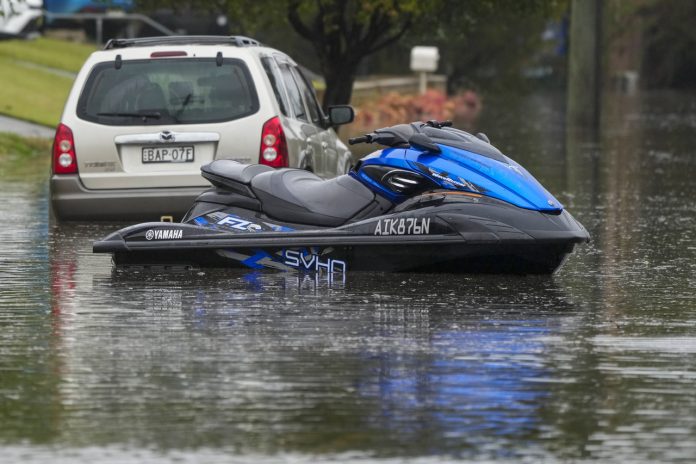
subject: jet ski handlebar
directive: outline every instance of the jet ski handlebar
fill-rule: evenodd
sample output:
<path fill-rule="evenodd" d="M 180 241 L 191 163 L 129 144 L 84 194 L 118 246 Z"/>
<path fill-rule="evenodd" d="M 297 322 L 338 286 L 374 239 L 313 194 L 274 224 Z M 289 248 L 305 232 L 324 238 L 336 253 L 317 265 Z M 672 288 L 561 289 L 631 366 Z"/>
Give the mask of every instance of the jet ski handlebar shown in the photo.
<path fill-rule="evenodd" d="M 449 120 L 442 121 L 432 120 L 424 122 L 418 122 L 410 124 L 400 124 L 395 126 L 379 129 L 371 133 L 361 136 L 348 139 L 349 146 L 362 143 L 376 143 L 391 147 L 400 146 L 408 146 L 410 140 L 414 134 L 421 132 L 419 127 L 427 126 L 438 129 L 445 127 L 451 127 L 453 123 Z"/>
<path fill-rule="evenodd" d="M 439 121 L 435 120 L 429 120 L 427 121 L 426 121 L 425 125 L 439 129 L 443 127 L 452 127 L 454 123 L 450 120 Z"/>
<path fill-rule="evenodd" d="M 363 143 L 371 143 L 373 139 L 373 134 L 365 134 L 365 135 L 348 139 L 348 141 L 349 145 L 353 145 Z"/>

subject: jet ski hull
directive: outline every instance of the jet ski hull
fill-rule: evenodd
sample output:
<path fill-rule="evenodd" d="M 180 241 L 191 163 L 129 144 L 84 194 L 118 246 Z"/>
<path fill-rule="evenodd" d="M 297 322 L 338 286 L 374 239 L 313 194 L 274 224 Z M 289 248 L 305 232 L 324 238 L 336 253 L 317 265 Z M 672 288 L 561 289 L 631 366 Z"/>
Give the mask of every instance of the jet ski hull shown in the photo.
<path fill-rule="evenodd" d="M 146 223 L 123 229 L 93 244 L 96 253 L 113 253 L 115 265 L 130 266 L 170 266 L 267 268 L 285 271 L 317 272 L 343 276 L 350 271 L 549 274 L 555 271 L 572 251 L 576 244 L 589 240 L 587 232 L 569 213 L 549 214 L 515 207 L 499 201 L 472 197 L 451 198 L 445 195 L 408 205 L 389 214 L 335 228 L 313 229 L 292 224 L 279 224 L 261 213 L 234 207 L 196 217 L 192 224 Z"/>
<path fill-rule="evenodd" d="M 521 247 L 468 244 L 461 243 L 448 245 L 381 245 L 281 248 L 277 247 L 231 248 L 209 249 L 203 250 L 179 248 L 174 255 L 171 250 L 134 250 L 114 253 L 114 263 L 118 266 L 153 267 L 221 267 L 259 269 L 265 268 L 286 271 L 314 272 L 343 275 L 350 271 L 417 272 L 444 273 L 501 273 L 524 274 L 552 274 L 573 250 L 574 244 L 564 244 L 528 246 Z"/>

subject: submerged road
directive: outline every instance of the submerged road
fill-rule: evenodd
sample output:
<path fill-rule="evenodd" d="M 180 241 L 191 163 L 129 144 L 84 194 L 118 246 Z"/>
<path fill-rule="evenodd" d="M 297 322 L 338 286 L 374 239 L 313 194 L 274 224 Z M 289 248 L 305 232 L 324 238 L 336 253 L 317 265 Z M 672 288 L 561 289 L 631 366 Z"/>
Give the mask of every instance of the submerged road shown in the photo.
<path fill-rule="evenodd" d="M 27 137 L 33 137 L 52 138 L 55 132 L 54 128 L 50 128 L 45 126 L 17 119 L 4 115 L 0 115 L 0 132 L 8 132 Z"/>
<path fill-rule="evenodd" d="M 696 95 L 664 93 L 606 97 L 603 125 L 596 134 L 565 127 L 563 95 L 544 94 L 515 99 L 488 99 L 480 126 L 503 151 L 531 171 L 589 231 L 593 241 L 579 247 L 554 277 L 350 272 L 341 280 L 322 275 L 216 269 L 114 269 L 109 256 L 92 254 L 92 243 L 125 224 L 49 222 L 48 157 L 0 156 L 0 454 L 0 463 L 59 464 L 285 463 L 430 464 L 452 461 L 522 463 L 609 463 L 696 462 L 696 198 L 694 133 L 696 129 Z"/>

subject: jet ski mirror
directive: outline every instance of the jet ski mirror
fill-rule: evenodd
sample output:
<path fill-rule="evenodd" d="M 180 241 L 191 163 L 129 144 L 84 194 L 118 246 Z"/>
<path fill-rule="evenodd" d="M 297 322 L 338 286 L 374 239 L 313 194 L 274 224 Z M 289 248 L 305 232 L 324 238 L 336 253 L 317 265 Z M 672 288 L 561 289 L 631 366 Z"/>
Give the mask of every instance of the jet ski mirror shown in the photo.
<path fill-rule="evenodd" d="M 340 125 L 347 124 L 353 121 L 355 115 L 354 110 L 351 106 L 347 105 L 336 105 L 328 108 L 328 119 L 329 125 L 334 126 Z"/>
<path fill-rule="evenodd" d="M 428 136 L 421 133 L 415 133 L 408 140 L 410 147 L 421 150 L 426 150 L 435 153 L 440 153 L 441 151 L 440 147 L 431 140 Z"/>

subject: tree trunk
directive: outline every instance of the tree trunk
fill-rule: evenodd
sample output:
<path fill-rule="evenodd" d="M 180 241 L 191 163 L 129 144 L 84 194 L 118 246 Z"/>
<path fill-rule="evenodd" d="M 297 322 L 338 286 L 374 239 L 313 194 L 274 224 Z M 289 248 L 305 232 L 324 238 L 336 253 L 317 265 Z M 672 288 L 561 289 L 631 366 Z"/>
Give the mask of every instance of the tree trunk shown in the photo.
<path fill-rule="evenodd" d="M 411 25 L 411 14 L 398 13 L 394 18 L 394 13 L 400 11 L 394 3 L 394 8 L 383 7 L 374 9 L 368 20 L 361 19 L 350 9 L 347 0 L 335 0 L 325 3 L 316 1 L 316 16 L 309 18 L 301 17 L 299 11 L 301 0 L 289 0 L 288 5 L 288 21 L 298 34 L 312 43 L 319 59 L 326 84 L 322 107 L 326 110 L 330 105 L 349 104 L 352 96 L 352 89 L 359 64 L 364 57 L 377 51 L 398 40 Z"/>
<path fill-rule="evenodd" d="M 352 66 L 343 62 L 340 66 L 330 65 L 321 70 L 324 74 L 326 87 L 322 104 L 324 110 L 326 111 L 329 106 L 338 105 L 350 104 L 357 69 L 357 65 Z"/>

